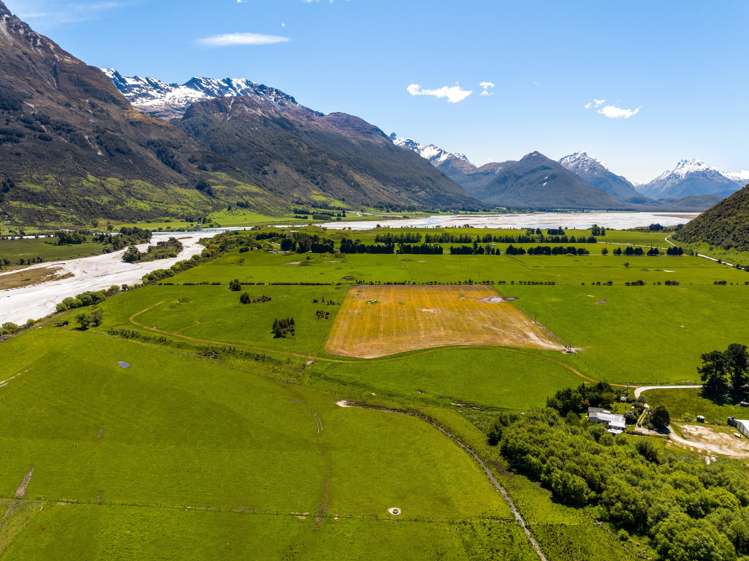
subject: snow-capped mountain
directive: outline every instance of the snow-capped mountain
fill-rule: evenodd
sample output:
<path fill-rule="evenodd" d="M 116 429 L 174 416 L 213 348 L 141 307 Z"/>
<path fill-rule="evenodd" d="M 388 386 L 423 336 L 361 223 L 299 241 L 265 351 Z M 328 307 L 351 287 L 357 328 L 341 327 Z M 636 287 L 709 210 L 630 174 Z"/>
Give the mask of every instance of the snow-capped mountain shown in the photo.
<path fill-rule="evenodd" d="M 693 159 L 680 161 L 674 169 L 666 171 L 651 182 L 639 187 L 640 192 L 644 195 L 656 199 L 680 199 L 693 196 L 714 195 L 725 197 L 739 189 L 740 183 L 728 177 L 718 170 L 709 166 L 705 162 Z"/>
<path fill-rule="evenodd" d="M 741 170 L 739 171 L 722 171 L 721 173 L 725 176 L 732 180 L 737 182 L 742 186 L 749 184 L 749 170 Z"/>
<path fill-rule="evenodd" d="M 632 183 L 625 178 L 610 171 L 604 163 L 590 156 L 584 152 L 578 152 L 562 158 L 559 163 L 564 167 L 595 187 L 622 201 L 635 201 L 642 198 Z"/>
<path fill-rule="evenodd" d="M 476 166 L 472 164 L 464 154 L 452 153 L 442 148 L 432 144 L 422 144 L 410 139 L 399 137 L 395 132 L 389 136 L 395 145 L 414 152 L 428 161 L 445 175 L 457 183 L 463 185 L 466 178 L 476 170 Z"/>
<path fill-rule="evenodd" d="M 233 79 L 193 78 L 183 84 L 168 84 L 156 78 L 133 76 L 124 76 L 114 69 L 101 69 L 110 78 L 117 89 L 138 109 L 146 113 L 166 119 L 181 117 L 189 106 L 195 102 L 224 97 L 255 96 L 280 104 L 297 104 L 295 99 L 281 91 L 246 79 Z"/>
<path fill-rule="evenodd" d="M 419 143 L 411 139 L 400 137 L 395 133 L 391 133 L 390 137 L 394 144 L 401 147 L 406 148 L 418 154 L 423 158 L 428 160 L 437 167 L 441 164 L 449 160 L 455 160 L 463 162 L 470 163 L 467 157 L 463 154 L 449 152 L 444 149 L 432 144 L 427 145 Z"/>

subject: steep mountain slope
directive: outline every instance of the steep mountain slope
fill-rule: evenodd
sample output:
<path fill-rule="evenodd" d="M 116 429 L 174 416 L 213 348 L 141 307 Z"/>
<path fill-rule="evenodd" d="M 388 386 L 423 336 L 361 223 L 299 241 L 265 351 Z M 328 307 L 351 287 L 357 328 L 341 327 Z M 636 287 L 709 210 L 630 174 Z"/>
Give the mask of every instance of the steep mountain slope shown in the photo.
<path fill-rule="evenodd" d="M 124 76 L 114 69 L 101 69 L 111 79 L 114 85 L 133 106 L 143 112 L 164 119 L 173 119 L 182 117 L 189 106 L 196 102 L 222 97 L 254 96 L 272 101 L 298 105 L 294 98 L 277 89 L 243 79 L 224 78 L 220 80 L 203 77 L 195 77 L 182 84 L 168 84 L 156 78 L 133 76 Z"/>
<path fill-rule="evenodd" d="M 200 148 L 179 130 L 134 110 L 98 69 L 88 66 L 59 47 L 56 43 L 37 33 L 15 16 L 0 2 L 0 183 L 4 184 L 1 206 L 4 213 L 13 217 L 38 221 L 100 216 L 136 218 L 163 213 L 171 204 L 186 213 L 209 205 L 209 201 L 194 189 L 195 163 L 201 159 Z M 185 186 L 183 193 L 165 186 Z M 132 199 L 136 196 L 141 200 L 136 206 Z"/>
<path fill-rule="evenodd" d="M 340 113 L 324 115 L 300 105 L 291 98 L 272 98 L 254 95 L 237 97 L 223 97 L 191 104 L 178 126 L 216 153 L 234 169 L 244 172 L 254 181 L 273 192 L 297 200 L 339 201 L 349 205 L 400 208 L 476 208 L 479 203 L 466 195 L 463 190 L 423 159 L 412 152 L 398 147 L 378 128 L 356 117 Z M 226 167 L 216 166 L 213 171 L 227 171 Z"/>
<path fill-rule="evenodd" d="M 579 152 L 563 157 L 560 161 L 561 165 L 595 187 L 622 201 L 631 201 L 642 202 L 643 197 L 627 179 L 612 172 L 601 162 L 584 152 Z"/>
<path fill-rule="evenodd" d="M 681 160 L 673 170 L 666 171 L 660 176 L 649 183 L 640 187 L 639 191 L 645 196 L 655 199 L 676 199 L 693 196 L 710 195 L 727 196 L 739 189 L 741 184 L 725 176 L 719 171 L 700 161 L 694 160 Z"/>
<path fill-rule="evenodd" d="M 500 166 L 494 178 L 486 185 L 476 188 L 468 188 L 467 192 L 485 203 L 507 207 L 542 209 L 609 209 L 626 208 L 626 206 L 606 193 L 592 186 L 556 162 L 537 152 L 533 152 L 516 162 L 506 162 Z"/>
<path fill-rule="evenodd" d="M 721 247 L 746 251 L 749 250 L 749 186 L 747 186 L 704 213 L 689 223 L 675 236 L 678 240 L 690 243 L 702 242 Z"/>

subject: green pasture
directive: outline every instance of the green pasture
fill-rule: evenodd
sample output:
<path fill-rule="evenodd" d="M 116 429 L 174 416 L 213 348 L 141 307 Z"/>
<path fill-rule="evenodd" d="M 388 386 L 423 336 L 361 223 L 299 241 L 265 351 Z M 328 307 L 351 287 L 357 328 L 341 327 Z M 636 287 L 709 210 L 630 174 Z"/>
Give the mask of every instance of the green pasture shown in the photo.
<path fill-rule="evenodd" d="M 230 251 L 162 282 L 120 294 L 103 302 L 104 325 L 86 332 L 75 330 L 74 309 L 0 344 L 0 560 L 28 561 L 42 559 L 79 560 L 240 559 L 285 560 L 537 560 L 508 507 L 472 458 L 424 420 L 402 414 L 336 406 L 337 400 L 358 399 L 422 411 L 443 424 L 490 461 L 551 561 L 616 561 L 649 556 L 637 543 L 619 541 L 607 526 L 592 524 L 593 513 L 555 504 L 547 491 L 508 471 L 479 428 L 502 410 L 519 412 L 543 406 L 551 393 L 589 379 L 648 384 L 696 381 L 700 353 L 748 341 L 749 274 L 693 257 L 619 257 L 601 255 L 599 242 L 586 257 L 554 256 L 288 255 L 271 251 Z M 516 305 L 566 343 L 581 349 L 577 354 L 497 348 L 442 348 L 370 360 L 330 356 L 323 349 L 345 293 L 356 282 L 461 282 L 491 280 L 502 295 L 517 297 Z M 646 393 L 650 405 L 664 403 L 675 419 L 703 413 L 716 423 L 745 409 L 713 406 L 693 391 Z M 657 246 L 664 233 L 609 231 L 607 242 Z M 273 319 L 294 317 L 297 335 L 287 339 L 272 338 Z M 211 355 L 202 349 L 228 346 L 269 357 L 252 361 L 248 355 Z M 241 293 L 271 297 L 271 302 L 241 305 Z M 34 468 L 24 498 L 15 498 L 20 482 Z M 133 330 L 142 341 L 109 334 L 108 330 Z M 332 234 L 373 240 L 373 232 Z M 238 293 L 228 289 L 233 278 L 247 284 Z M 316 320 L 316 311 L 330 312 L 330 320 Z M 392 506 L 403 510 L 398 518 L 387 513 Z M 642 279 L 646 286 L 624 286 Z M 67 318 L 71 325 L 53 327 Z"/>
<path fill-rule="evenodd" d="M 731 404 L 719 404 L 701 396 L 701 390 L 688 389 L 666 391 L 662 390 L 652 390 L 642 395 L 652 407 L 663 405 L 667 408 L 671 416 L 672 421 L 695 424 L 697 416 L 701 415 L 705 417 L 705 423 L 727 427 L 727 418 L 732 417 L 739 419 L 749 419 L 749 408 Z"/>
<path fill-rule="evenodd" d="M 271 558 L 283 558 L 288 547 L 300 554 L 311 548 L 305 559 L 321 559 L 345 541 L 355 540 L 362 560 L 375 542 L 380 550 L 373 558 L 396 559 L 409 543 L 423 543 L 415 558 L 428 559 L 437 551 L 451 552 L 448 558 L 467 559 L 462 538 L 487 523 L 510 544 L 524 545 L 519 529 L 512 525 L 509 510 L 471 459 L 437 431 L 411 416 L 337 407 L 333 397 L 308 387 L 280 383 L 262 366 L 246 362 L 239 370 L 224 362 L 199 358 L 194 352 L 124 341 L 99 331 L 82 333 L 63 328 L 44 328 L 4 343 L 0 380 L 11 380 L 0 392 L 0 495 L 10 503 L 24 475 L 34 468 L 24 501 L 30 511 L 16 507 L 8 511 L 24 520 L 4 554 L 11 559 L 46 558 L 54 547 L 69 559 L 157 559 L 160 546 L 186 552 L 183 558 L 198 559 L 209 550 L 207 543 L 194 551 L 192 538 L 180 541 L 185 534 L 203 536 L 221 549 L 229 544 L 249 552 L 256 546 L 267 547 Z M 404 512 L 395 520 L 386 509 L 397 506 Z M 147 538 L 125 546 L 142 532 Z"/>
<path fill-rule="evenodd" d="M 84 257 L 101 254 L 103 249 L 103 245 L 91 242 L 79 244 L 65 245 L 58 245 L 54 239 L 42 238 L 34 239 L 8 240 L 0 240 L 0 257 L 11 261 L 11 267 L 17 267 L 17 262 L 21 259 L 33 259 L 40 257 L 45 262 L 50 262 Z"/>

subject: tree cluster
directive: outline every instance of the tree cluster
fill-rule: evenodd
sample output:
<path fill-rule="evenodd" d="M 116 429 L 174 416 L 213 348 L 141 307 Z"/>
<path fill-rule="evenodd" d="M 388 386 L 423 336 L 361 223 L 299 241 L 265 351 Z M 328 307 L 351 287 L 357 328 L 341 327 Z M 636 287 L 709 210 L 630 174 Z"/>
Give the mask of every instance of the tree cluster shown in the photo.
<path fill-rule="evenodd" d="M 281 319 L 275 319 L 273 324 L 272 331 L 273 335 L 275 339 L 291 337 L 295 335 L 295 322 L 294 318 L 285 318 Z"/>
<path fill-rule="evenodd" d="M 609 384 L 605 382 L 599 382 L 593 385 L 587 384 L 582 384 L 576 388 L 567 388 L 560 390 L 547 400 L 547 407 L 554 409 L 561 415 L 564 416 L 571 412 L 578 414 L 583 414 L 591 407 L 608 408 L 623 395 L 621 391 L 616 390 Z"/>
<path fill-rule="evenodd" d="M 55 238 L 57 246 L 70 245 L 79 245 L 88 241 L 91 239 L 90 232 L 82 231 L 63 231 L 55 233 Z"/>
<path fill-rule="evenodd" d="M 334 240 L 323 238 L 319 236 L 294 232 L 289 236 L 281 239 L 281 251 L 301 253 L 315 253 L 319 254 L 326 253 L 332 253 L 335 251 Z"/>
<path fill-rule="evenodd" d="M 272 298 L 264 295 L 256 297 L 251 297 L 247 292 L 243 292 L 240 298 L 240 302 L 245 305 L 252 304 L 260 304 L 270 302 L 272 301 Z"/>
<path fill-rule="evenodd" d="M 728 346 L 725 351 L 714 351 L 702 355 L 702 364 L 697 368 L 703 383 L 703 392 L 705 396 L 718 402 L 724 402 L 728 401 L 737 402 L 745 400 L 749 394 L 749 353 L 745 345 L 735 343 Z"/>
<path fill-rule="evenodd" d="M 80 330 L 85 331 L 91 328 L 100 326 L 103 320 L 103 313 L 101 309 L 95 309 L 88 313 L 82 313 L 77 316 L 76 319 Z"/>
<path fill-rule="evenodd" d="M 488 439 L 499 444 L 502 454 L 513 470 L 539 482 L 550 491 L 556 501 L 572 507 L 596 506 L 597 515 L 625 535 L 636 535 L 651 547 L 661 561 L 734 561 L 740 556 L 749 555 L 749 482 L 743 465 L 727 460 L 706 466 L 701 458 L 670 452 L 649 440 L 626 436 L 613 437 L 601 426 L 582 422 L 573 415 L 564 420 L 555 410 L 547 409 L 510 419 L 499 419 L 490 429 Z"/>
<path fill-rule="evenodd" d="M 127 263 L 134 263 L 142 261 L 150 261 L 159 260 L 177 257 L 184 247 L 181 242 L 172 236 L 166 241 L 159 242 L 155 245 L 149 246 L 145 253 L 139 251 L 137 247 L 133 245 L 129 246 L 123 255 L 122 260 Z"/>
<path fill-rule="evenodd" d="M 63 312 L 69 310 L 96 305 L 102 302 L 107 298 L 118 294 L 122 289 L 115 285 L 104 291 L 88 291 L 80 294 L 74 297 L 65 298 L 62 302 L 58 303 L 56 307 L 56 312 Z"/>

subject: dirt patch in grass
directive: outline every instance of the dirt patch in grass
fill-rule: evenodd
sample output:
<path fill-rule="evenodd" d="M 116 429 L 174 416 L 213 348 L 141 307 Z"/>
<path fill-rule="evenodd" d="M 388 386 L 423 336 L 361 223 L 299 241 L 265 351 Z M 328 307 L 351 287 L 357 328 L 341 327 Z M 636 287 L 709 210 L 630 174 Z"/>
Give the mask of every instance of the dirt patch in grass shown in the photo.
<path fill-rule="evenodd" d="M 68 273 L 61 273 L 62 269 L 58 267 L 42 267 L 40 268 L 31 269 L 0 275 L 0 290 L 12 289 L 47 282 L 53 280 L 59 280 L 73 276 Z"/>
<path fill-rule="evenodd" d="M 16 490 L 15 497 L 18 499 L 24 498 L 26 494 L 28 486 L 30 482 L 33 475 L 33 468 L 31 468 L 26 474 Z"/>
<path fill-rule="evenodd" d="M 498 301 L 499 296 L 492 288 L 480 286 L 361 286 L 350 289 L 338 314 L 326 347 L 327 351 L 333 354 L 363 358 L 375 358 L 420 349 L 450 346 L 498 346 L 552 350 L 562 350 L 563 346 L 540 325 L 530 319 L 511 303 Z"/>
<path fill-rule="evenodd" d="M 699 444 L 704 445 L 704 449 L 710 451 L 720 454 L 737 457 L 749 457 L 749 440 L 738 433 L 734 431 L 720 431 L 701 425 L 690 425 L 686 424 L 680 426 L 680 431 L 684 439 Z"/>

